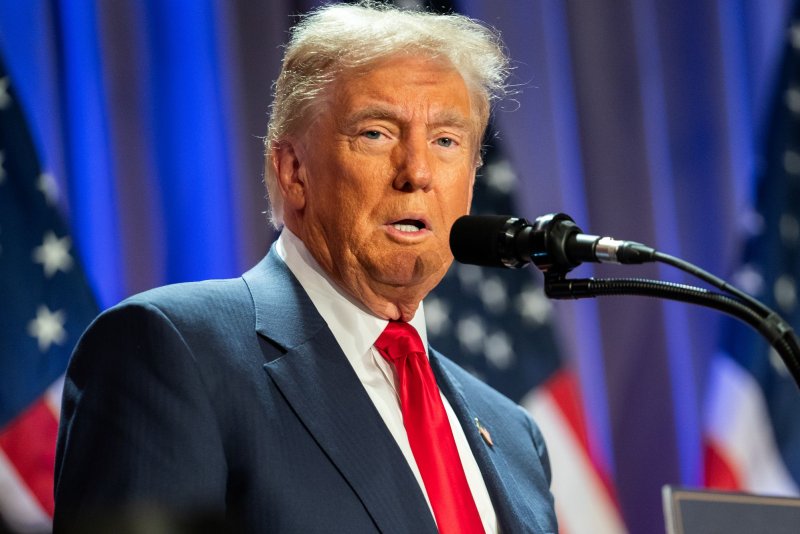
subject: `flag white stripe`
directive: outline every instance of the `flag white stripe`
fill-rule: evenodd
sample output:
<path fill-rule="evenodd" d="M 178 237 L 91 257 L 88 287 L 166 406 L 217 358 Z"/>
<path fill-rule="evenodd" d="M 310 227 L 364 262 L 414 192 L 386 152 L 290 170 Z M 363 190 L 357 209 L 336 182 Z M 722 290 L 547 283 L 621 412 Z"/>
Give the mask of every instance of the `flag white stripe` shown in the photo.
<path fill-rule="evenodd" d="M 719 353 L 713 359 L 710 371 L 710 381 L 706 403 L 705 425 L 708 439 L 722 450 L 724 457 L 733 463 L 732 467 L 739 477 L 743 490 L 770 495 L 798 495 L 798 488 L 788 472 L 777 448 L 763 392 L 753 376 L 729 357 Z"/>
<path fill-rule="evenodd" d="M 52 527 L 52 522 L 50 517 L 40 505 L 16 471 L 5 453 L 0 448 L 0 512 L 13 531 L 21 533 L 50 531 Z"/>
<path fill-rule="evenodd" d="M 627 532 L 616 507 L 598 476 L 585 450 L 574 434 L 570 425 L 546 388 L 539 388 L 524 398 L 522 404 L 531 413 L 545 436 L 553 474 L 551 489 L 554 495 L 559 522 L 564 531 L 570 534 L 621 534 Z"/>

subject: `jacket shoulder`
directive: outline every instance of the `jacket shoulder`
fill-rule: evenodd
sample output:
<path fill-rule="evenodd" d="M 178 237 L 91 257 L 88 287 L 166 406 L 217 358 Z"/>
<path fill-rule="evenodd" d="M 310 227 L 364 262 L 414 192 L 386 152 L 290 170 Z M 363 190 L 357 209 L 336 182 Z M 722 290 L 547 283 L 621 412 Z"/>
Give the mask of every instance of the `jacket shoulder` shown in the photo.
<path fill-rule="evenodd" d="M 195 322 L 204 318 L 214 321 L 221 319 L 220 314 L 241 313 L 246 309 L 252 311 L 252 298 L 246 284 L 241 277 L 239 278 L 174 284 L 156 288 L 131 296 L 105 312 L 106 313 L 137 307 L 156 308 L 173 322 L 182 322 L 188 319 Z"/>

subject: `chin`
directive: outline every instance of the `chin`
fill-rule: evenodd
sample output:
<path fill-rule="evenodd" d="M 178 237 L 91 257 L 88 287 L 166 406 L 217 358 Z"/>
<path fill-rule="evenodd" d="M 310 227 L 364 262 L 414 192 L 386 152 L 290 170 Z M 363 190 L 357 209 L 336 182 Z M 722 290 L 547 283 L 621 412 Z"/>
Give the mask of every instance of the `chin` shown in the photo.
<path fill-rule="evenodd" d="M 378 274 L 375 278 L 388 285 L 399 287 L 408 287 L 413 286 L 429 290 L 436 286 L 446 272 L 450 262 L 443 262 L 441 256 L 437 254 L 420 254 L 409 252 L 402 252 L 389 255 L 378 270 Z"/>

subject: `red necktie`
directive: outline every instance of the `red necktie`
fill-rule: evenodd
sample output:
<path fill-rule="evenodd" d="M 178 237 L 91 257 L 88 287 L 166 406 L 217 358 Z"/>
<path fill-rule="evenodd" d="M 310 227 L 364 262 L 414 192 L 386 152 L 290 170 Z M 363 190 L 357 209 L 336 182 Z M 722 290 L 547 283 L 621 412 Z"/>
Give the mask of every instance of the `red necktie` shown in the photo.
<path fill-rule="evenodd" d="M 442 402 L 437 384 L 417 331 L 406 322 L 391 321 L 376 342 L 375 346 L 383 357 L 393 365 L 396 371 L 402 415 L 410 446 L 418 467 L 435 516 L 439 532 L 443 534 L 464 534 L 484 532 L 480 517 L 465 476 L 448 418 Z"/>

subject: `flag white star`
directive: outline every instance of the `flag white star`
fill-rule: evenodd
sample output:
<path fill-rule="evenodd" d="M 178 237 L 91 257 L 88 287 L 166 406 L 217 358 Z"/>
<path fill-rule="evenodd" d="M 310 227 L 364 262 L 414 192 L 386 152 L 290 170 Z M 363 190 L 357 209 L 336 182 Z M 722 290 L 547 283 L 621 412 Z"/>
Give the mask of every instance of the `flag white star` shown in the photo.
<path fill-rule="evenodd" d="M 794 308 L 797 303 L 797 287 L 794 278 L 788 274 L 782 274 L 775 282 L 773 289 L 774 297 L 778 305 L 784 312 L 788 314 L 794 311 Z"/>
<path fill-rule="evenodd" d="M 487 278 L 480 282 L 479 287 L 479 295 L 485 307 L 492 313 L 499 314 L 505 311 L 507 303 L 507 291 L 505 286 L 501 280 L 497 277 L 492 276 Z"/>
<path fill-rule="evenodd" d="M 37 183 L 37 189 L 43 194 L 48 205 L 52 206 L 55 205 L 58 198 L 58 186 L 53 175 L 47 172 L 43 172 L 39 176 Z"/>
<path fill-rule="evenodd" d="M 800 154 L 796 151 L 791 149 L 787 149 L 784 153 L 783 162 L 783 167 L 786 173 L 790 174 L 795 176 L 800 175 Z"/>
<path fill-rule="evenodd" d="M 794 49 L 800 49 L 800 24 L 795 23 L 791 25 L 790 32 L 790 41 Z"/>
<path fill-rule="evenodd" d="M 426 325 L 428 331 L 435 335 L 443 335 L 450 327 L 449 308 L 446 302 L 433 296 L 429 296 L 425 301 L 424 306 Z"/>
<path fill-rule="evenodd" d="M 765 229 L 766 224 L 763 215 L 754 209 L 744 209 L 739 215 L 737 219 L 737 231 L 741 232 L 741 236 L 742 240 L 762 235 Z"/>
<path fill-rule="evenodd" d="M 485 171 L 486 181 L 488 186 L 500 193 L 507 194 L 511 193 L 517 180 L 517 177 L 509 161 L 503 160 L 498 162 L 487 165 Z"/>
<path fill-rule="evenodd" d="M 795 87 L 790 87 L 784 95 L 784 100 L 787 107 L 791 112 L 796 114 L 800 113 L 800 91 Z"/>
<path fill-rule="evenodd" d="M 28 334 L 37 339 L 40 352 L 45 353 L 53 344 L 62 345 L 66 339 L 66 333 L 64 326 L 66 318 L 66 314 L 62 309 L 52 313 L 46 305 L 40 305 L 37 311 L 36 318 L 32 320 L 28 323 Z"/>
<path fill-rule="evenodd" d="M 8 91 L 9 85 L 9 77 L 0 78 L 0 110 L 4 109 L 10 104 L 11 98 Z"/>
<path fill-rule="evenodd" d="M 497 368 L 503 370 L 507 369 L 514 363 L 514 354 L 512 348 L 512 342 L 508 335 L 502 331 L 498 331 L 488 336 L 485 341 L 484 350 L 487 358 L 492 365 Z"/>
<path fill-rule="evenodd" d="M 800 238 L 800 220 L 791 213 L 783 213 L 779 222 L 779 229 L 782 240 L 787 247 L 791 247 L 795 246 Z"/>
<path fill-rule="evenodd" d="M 456 332 L 457 337 L 462 347 L 472 354 L 478 354 L 483 348 L 483 342 L 485 335 L 485 329 L 482 320 L 477 316 L 471 315 L 459 320 L 457 325 Z"/>
<path fill-rule="evenodd" d="M 766 283 L 761 268 L 751 263 L 745 263 L 733 274 L 732 279 L 735 286 L 752 295 L 757 296 L 762 295 L 765 289 Z"/>
<path fill-rule="evenodd" d="M 788 379 L 791 378 L 791 374 L 782 358 L 778 352 L 774 348 L 770 348 L 769 353 L 769 359 L 770 363 L 777 373 L 782 376 Z"/>
<path fill-rule="evenodd" d="M 526 285 L 516 300 L 516 308 L 524 320 L 529 323 L 540 325 L 546 323 L 551 313 L 552 305 L 542 289 L 532 285 Z"/>
<path fill-rule="evenodd" d="M 69 236 L 58 238 L 52 231 L 48 231 L 45 235 L 41 246 L 35 248 L 33 252 L 33 260 L 37 263 L 42 264 L 45 276 L 50 279 L 58 270 L 66 272 L 73 266 L 73 260 L 69 253 L 71 245 L 71 240 Z"/>
<path fill-rule="evenodd" d="M 476 284 L 482 279 L 483 275 L 480 267 L 474 265 L 464 264 L 458 264 L 456 268 L 456 272 L 460 283 L 463 289 L 469 292 L 474 292 Z"/>

